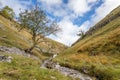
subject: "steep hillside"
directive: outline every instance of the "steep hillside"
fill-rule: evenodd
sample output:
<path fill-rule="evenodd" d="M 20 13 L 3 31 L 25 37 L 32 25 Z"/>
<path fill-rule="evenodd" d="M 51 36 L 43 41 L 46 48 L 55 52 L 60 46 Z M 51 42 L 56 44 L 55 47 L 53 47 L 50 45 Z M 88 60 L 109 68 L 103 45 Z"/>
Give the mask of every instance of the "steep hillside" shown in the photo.
<path fill-rule="evenodd" d="M 24 80 L 72 80 L 72 79 L 63 75 L 59 72 L 55 70 L 53 70 L 45 69 L 41 67 L 42 61 L 42 60 L 46 59 L 45 53 L 56 53 L 54 54 L 58 53 L 68 47 L 62 44 L 47 38 L 46 37 L 47 43 L 42 43 L 38 45 L 38 47 L 33 50 L 31 54 L 33 55 L 31 55 L 29 54 L 24 52 L 24 49 L 26 49 L 30 47 L 32 43 L 31 38 L 32 37 L 28 30 L 24 29 L 19 32 L 18 33 L 19 28 L 20 27 L 15 25 L 19 25 L 16 22 L 12 21 L 9 20 L 4 18 L 5 17 L 0 16 L 0 80 L 19 80 L 17 79 Z M 47 44 L 51 45 L 50 49 Z M 44 53 L 42 53 L 43 51 Z M 42 52 L 41 51 L 42 49 Z"/>
<path fill-rule="evenodd" d="M 91 36 L 93 34 L 99 29 L 103 27 L 109 23 L 113 20 L 119 17 L 120 15 L 120 6 L 119 6 L 112 11 L 103 19 L 95 25 L 88 30 L 85 34 L 84 37 Z M 74 45 L 81 40 L 81 38 L 77 40 L 73 45 Z"/>
<path fill-rule="evenodd" d="M 26 49 L 30 47 L 32 43 L 31 39 L 32 37 L 30 33 L 29 34 L 29 30 L 24 29 L 20 31 L 19 32 L 20 27 L 19 26 L 16 22 L 8 20 L 1 16 L 0 17 L 0 45 L 5 46 L 14 47 L 12 46 L 22 49 Z M 58 52 L 62 51 L 68 47 L 60 43 L 47 38 L 46 37 L 47 42 L 40 43 L 38 46 L 39 47 L 35 49 L 34 48 L 33 53 L 38 56 L 39 55 L 40 57 L 40 48 L 43 52 L 47 53 L 45 52 L 54 53 L 60 53 Z M 48 45 L 51 45 L 49 48 Z"/>
<path fill-rule="evenodd" d="M 71 67 L 69 68 L 73 68 L 85 73 L 96 77 L 100 80 L 119 80 L 120 78 L 120 13 L 120 5 L 119 7 L 115 9 L 102 20 L 94 26 L 87 32 L 86 33 L 84 38 L 83 39 L 79 39 L 75 45 L 74 45 L 70 48 L 66 50 L 57 57 L 54 61 L 59 62 L 61 65 Z M 117 13 L 117 17 L 116 15 Z M 98 26 L 99 25 L 101 26 Z"/>

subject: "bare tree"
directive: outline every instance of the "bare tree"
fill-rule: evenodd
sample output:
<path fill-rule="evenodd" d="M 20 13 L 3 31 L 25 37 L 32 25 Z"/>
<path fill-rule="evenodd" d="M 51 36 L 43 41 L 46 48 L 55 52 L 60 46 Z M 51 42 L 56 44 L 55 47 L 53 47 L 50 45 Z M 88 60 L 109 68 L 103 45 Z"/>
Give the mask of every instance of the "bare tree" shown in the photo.
<path fill-rule="evenodd" d="M 44 38 L 46 37 L 44 36 L 48 36 L 52 34 L 56 35 L 55 34 L 59 31 L 60 31 L 60 29 L 56 22 L 49 20 L 46 16 L 46 15 L 42 9 L 37 6 L 34 8 L 29 10 L 25 10 L 25 11 L 20 13 L 19 21 L 22 27 L 22 28 L 26 28 L 31 30 L 32 38 L 33 45 L 28 49 L 26 50 L 30 52 L 34 49 L 36 45 L 42 42 L 45 42 Z"/>
<path fill-rule="evenodd" d="M 77 35 L 81 37 L 81 39 L 85 36 L 85 32 L 82 30 L 81 29 Z"/>

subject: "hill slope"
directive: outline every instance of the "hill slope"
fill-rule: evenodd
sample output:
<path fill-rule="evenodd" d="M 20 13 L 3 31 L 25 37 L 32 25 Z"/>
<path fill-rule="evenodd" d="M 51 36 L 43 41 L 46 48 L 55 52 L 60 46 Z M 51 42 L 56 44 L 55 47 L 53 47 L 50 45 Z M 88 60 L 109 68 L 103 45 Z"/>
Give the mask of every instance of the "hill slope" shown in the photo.
<path fill-rule="evenodd" d="M 30 33 L 29 34 L 29 30 L 24 29 L 20 31 L 19 30 L 20 27 L 19 26 L 16 22 L 12 21 L 9 20 L 4 18 L 5 17 L 0 16 L 0 45 L 5 46 L 14 47 L 12 46 L 22 49 L 26 49 L 30 47 L 32 43 L 32 39 L 31 39 L 32 37 Z M 40 48 L 44 51 L 42 52 L 56 53 L 60 53 L 60 51 L 62 51 L 68 47 L 60 43 L 55 41 L 48 38 L 45 39 L 49 42 L 45 43 L 45 42 L 39 44 L 38 48 L 34 49 L 33 52 L 35 55 L 40 56 L 40 52 L 41 53 L 39 49 Z M 48 44 L 52 46 L 50 47 L 49 49 Z"/>
<path fill-rule="evenodd" d="M 88 31 L 83 39 L 79 39 L 76 43 L 75 45 L 74 45 L 70 48 L 66 50 L 53 60 L 59 62 L 61 65 L 71 67 L 69 68 L 73 68 L 85 73 L 96 77 L 100 80 L 119 80 L 120 78 L 120 15 L 118 13 L 120 13 L 120 6 L 114 10 L 109 14 L 102 20 L 93 27 Z M 110 20 L 111 16 L 113 18 L 115 18 Z M 105 22 L 108 21 L 109 19 L 109 22 Z M 102 26 L 97 26 L 100 25 Z M 117 17 L 116 16 L 117 13 Z M 106 24 L 103 24 L 104 23 Z"/>
<path fill-rule="evenodd" d="M 46 57 L 44 54 L 41 53 L 40 48 L 46 53 L 46 52 L 51 53 L 58 53 L 68 47 L 62 44 L 47 38 L 48 44 L 53 46 L 54 47 L 50 48 L 52 50 L 49 50 L 49 48 L 46 43 L 43 43 L 39 44 L 38 48 L 35 48 L 32 53 L 33 59 L 29 53 L 27 57 L 26 54 L 20 55 L 22 54 L 18 54 L 20 50 L 20 52 L 23 52 L 21 51 L 30 47 L 32 43 L 31 39 L 31 35 L 28 30 L 24 29 L 19 32 L 18 31 L 19 27 L 18 27 L 14 24 L 18 24 L 16 22 L 6 19 L 0 15 L 0 80 L 18 80 L 16 79 L 25 80 L 54 80 L 52 79 L 59 80 L 72 80 L 72 79 L 63 75 L 57 71 L 53 70 L 44 69 L 40 67 L 41 65 L 41 61 L 47 58 Z M 6 58 L 10 56 L 12 58 L 11 62 L 7 62 L 3 60 L 6 59 L 8 59 Z M 37 58 L 37 60 L 35 59 L 33 58 Z M 16 48 L 18 51 L 15 50 Z M 13 51 L 11 50 L 12 48 L 13 50 Z M 4 47 L 4 51 L 3 49 Z M 34 55 L 36 56 L 33 56 Z"/>

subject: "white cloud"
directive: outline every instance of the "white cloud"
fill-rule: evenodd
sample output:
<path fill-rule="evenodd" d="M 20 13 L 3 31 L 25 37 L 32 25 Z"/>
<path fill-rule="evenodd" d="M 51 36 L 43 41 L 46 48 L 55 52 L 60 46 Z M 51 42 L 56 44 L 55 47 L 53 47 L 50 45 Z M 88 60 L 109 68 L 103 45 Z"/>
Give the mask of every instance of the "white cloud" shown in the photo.
<path fill-rule="evenodd" d="M 53 1 L 49 0 L 40 0 L 38 1 L 42 4 L 41 8 L 42 6 L 42 9 L 52 14 L 54 14 L 54 16 L 61 17 L 68 15 L 67 14 L 67 8 L 65 7 L 66 8 L 61 8 L 65 5 L 63 3 L 62 5 L 62 0 L 51 0 Z"/>
<path fill-rule="evenodd" d="M 62 0 L 51 0 L 53 1 L 49 0 L 39 0 L 40 2 L 45 3 L 50 6 L 51 5 L 58 5 L 62 3 Z"/>
<path fill-rule="evenodd" d="M 69 0 L 67 4 L 64 4 L 62 0 L 51 0 L 53 1 L 49 0 L 39 0 L 39 2 L 43 5 L 41 6 L 42 8 L 43 9 L 49 12 L 50 13 L 54 14 L 54 16 L 61 17 L 68 17 L 66 18 L 71 19 L 71 17 L 74 19 L 78 17 L 79 16 L 83 16 L 84 14 L 85 13 L 90 10 L 93 5 L 95 5 L 96 0 L 89 0 L 91 1 L 87 0 L 79 0 L 73 1 L 75 0 Z"/>
<path fill-rule="evenodd" d="M 99 0 L 87 0 L 88 3 L 93 3 Z"/>
<path fill-rule="evenodd" d="M 76 16 L 76 17 L 81 16 L 85 15 L 83 14 L 91 10 L 92 6 L 94 6 L 96 4 L 97 0 L 74 0 L 76 1 L 72 0 L 69 0 L 68 7 L 71 8 L 69 9 L 73 11 Z"/>
<path fill-rule="evenodd" d="M 70 45 L 79 38 L 76 34 L 77 34 L 79 30 L 79 26 L 73 24 L 71 21 L 67 20 L 62 20 L 59 24 L 59 25 L 62 30 L 62 32 L 57 35 L 58 37 L 49 36 L 51 37 L 55 39 L 55 40 L 63 43 L 67 45 Z"/>
<path fill-rule="evenodd" d="M 90 8 L 87 3 L 86 0 L 79 0 L 73 1 L 75 0 L 70 0 L 68 4 L 69 8 L 73 11 L 74 11 L 74 13 L 81 16 L 86 12 L 89 10 L 90 10 Z"/>

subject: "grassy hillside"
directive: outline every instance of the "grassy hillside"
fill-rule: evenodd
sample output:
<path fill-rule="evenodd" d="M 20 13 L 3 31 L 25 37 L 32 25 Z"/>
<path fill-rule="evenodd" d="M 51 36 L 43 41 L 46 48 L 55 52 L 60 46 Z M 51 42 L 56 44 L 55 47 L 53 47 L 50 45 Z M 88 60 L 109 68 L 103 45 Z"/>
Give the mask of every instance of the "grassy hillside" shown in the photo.
<path fill-rule="evenodd" d="M 20 28 L 19 26 L 16 22 L 12 21 L 9 20 L 4 18 L 5 17 L 0 16 L 0 45 L 5 46 L 12 47 L 16 47 L 22 49 L 26 49 L 30 47 L 31 47 L 32 43 L 31 37 L 32 39 L 31 33 L 30 35 L 29 30 L 25 29 L 22 30 L 18 32 L 18 31 Z M 61 51 L 62 51 L 67 48 L 66 46 L 62 44 L 47 38 L 45 39 L 49 42 L 45 43 L 47 42 L 40 43 L 38 47 L 40 47 L 38 48 L 33 50 L 33 54 L 41 58 L 42 58 L 42 55 L 39 53 L 41 53 L 39 49 L 39 48 L 43 49 L 45 52 L 58 53 Z M 50 47 L 50 51 L 48 46 L 47 44 L 51 45 L 52 47 L 51 49 Z M 16 26 L 17 24 L 18 26 Z"/>
<path fill-rule="evenodd" d="M 82 39 L 79 40 L 75 45 L 70 48 L 66 50 L 53 60 L 60 63 L 61 65 L 66 66 L 73 68 L 90 75 L 93 76 L 97 77 L 100 80 L 120 80 L 120 17 L 118 16 L 106 24 L 101 27 L 94 30 L 92 34 L 86 36 Z M 115 15 L 111 13 L 114 13 L 115 13 L 119 11 L 120 14 L 120 9 L 119 7 L 117 8 L 109 14 L 109 17 L 111 17 L 110 14 L 112 14 L 113 17 Z M 103 20 L 98 23 L 99 25 L 102 21 L 102 24 L 104 21 L 109 19 L 107 15 Z M 90 30 L 87 32 L 91 32 L 91 28 Z"/>
<path fill-rule="evenodd" d="M 25 80 L 71 80 L 71 78 L 67 77 L 66 77 L 60 73 L 54 70 L 51 70 L 40 68 L 41 62 L 41 60 L 45 59 L 46 57 L 42 54 L 38 48 L 35 48 L 33 51 L 33 55 L 39 57 L 40 61 L 38 61 L 38 60 L 23 56 L 23 55 L 12 54 L 8 53 L 10 54 L 0 51 L 0 56 L 2 55 L 11 56 L 13 58 L 11 63 L 6 62 L 2 62 L 0 59 L 0 80 L 18 80 L 16 79 Z M 0 17 L 0 46 L 15 47 L 19 48 L 23 50 L 28 48 L 30 47 L 32 43 L 31 38 L 32 37 L 28 30 L 24 29 L 19 32 L 18 31 L 19 27 L 15 27 L 17 26 L 14 24 L 18 24 L 16 22 L 10 21 L 1 16 Z M 50 39 L 46 38 L 49 42 L 48 42 L 49 44 L 55 46 L 51 49 L 54 50 L 53 53 L 58 53 L 66 48 L 67 47 L 62 44 L 57 42 Z M 46 49 L 46 51 L 49 51 L 47 50 L 48 48 L 49 49 L 45 42 L 41 44 L 39 44 L 39 47 L 43 49 Z M 1 60 L 1 56 L 0 58 Z"/>
<path fill-rule="evenodd" d="M 19 34 L 17 28 L 16 29 L 15 25 L 12 25 L 14 24 L 10 21 L 1 16 L 0 17 L 0 44 L 1 46 L 16 47 L 21 49 L 25 49 L 30 47 L 31 46 L 30 42 L 31 43 L 28 37 L 24 37 L 27 36 L 31 36 L 28 34 L 29 33 L 24 30 L 22 30 Z M 43 56 L 38 52 L 40 51 L 34 50 L 34 55 L 36 55 L 41 58 L 43 58 Z"/>
<path fill-rule="evenodd" d="M 0 51 L 0 55 L 12 56 L 12 61 L 11 63 L 5 62 L 0 62 L 0 80 L 19 80 L 17 79 L 22 80 L 72 80 L 71 78 L 67 77 L 66 77 L 58 72 L 54 70 L 51 70 L 40 68 L 40 62 L 37 60 L 22 56 L 21 55 L 9 54 L 1 52 Z"/>

